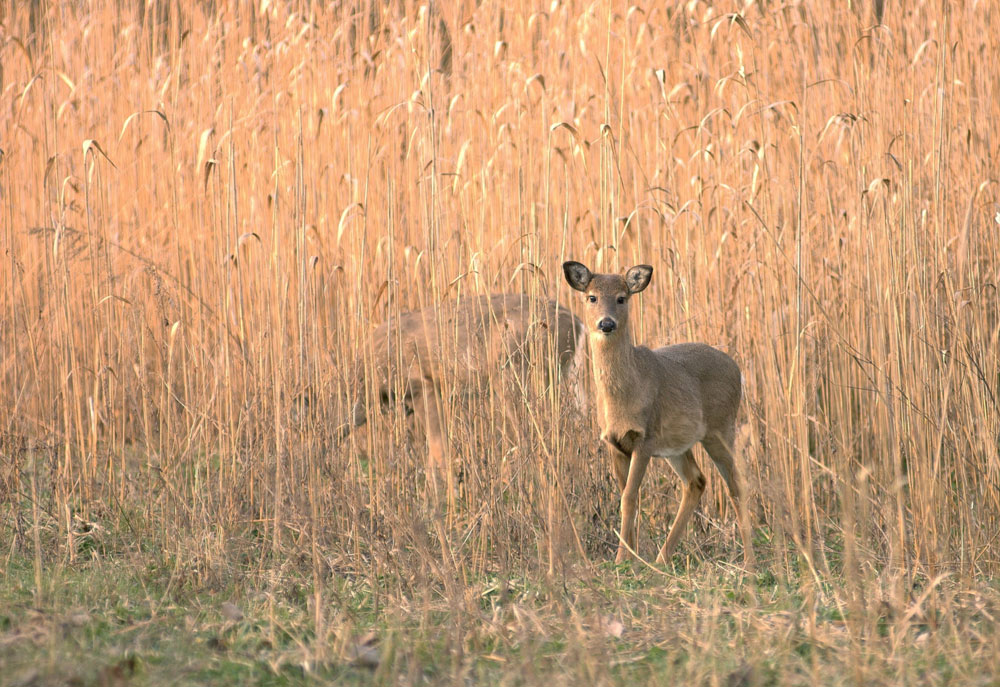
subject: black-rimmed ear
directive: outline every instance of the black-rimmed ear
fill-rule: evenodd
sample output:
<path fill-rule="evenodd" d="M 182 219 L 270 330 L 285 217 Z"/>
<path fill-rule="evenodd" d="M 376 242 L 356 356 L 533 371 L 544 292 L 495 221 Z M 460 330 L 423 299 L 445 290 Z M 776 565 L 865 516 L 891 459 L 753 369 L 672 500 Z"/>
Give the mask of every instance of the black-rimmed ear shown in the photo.
<path fill-rule="evenodd" d="M 633 294 L 643 291 L 648 285 L 651 279 L 653 268 L 648 265 L 638 265 L 629 269 L 625 276 L 625 280 L 630 293 Z"/>
<path fill-rule="evenodd" d="M 593 276 L 589 269 L 581 263 L 574 261 L 567 261 L 563 263 L 564 275 L 569 285 L 574 289 L 580 291 L 585 291 L 591 281 Z"/>

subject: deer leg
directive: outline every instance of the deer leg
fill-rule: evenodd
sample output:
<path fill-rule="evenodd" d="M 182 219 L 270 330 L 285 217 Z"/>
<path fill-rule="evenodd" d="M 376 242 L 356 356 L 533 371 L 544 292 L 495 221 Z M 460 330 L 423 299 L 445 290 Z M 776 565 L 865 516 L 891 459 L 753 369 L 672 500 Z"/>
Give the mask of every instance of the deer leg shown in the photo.
<path fill-rule="evenodd" d="M 611 459 L 612 472 L 619 489 L 620 495 L 624 494 L 627 483 L 630 466 L 631 458 L 628 454 L 624 453 L 613 444 L 609 442 L 607 445 Z M 620 534 L 619 543 L 616 556 L 616 562 L 621 562 L 627 554 L 623 546 L 624 528 L 618 533 Z"/>
<path fill-rule="evenodd" d="M 526 450 L 527 428 L 528 424 L 521 412 L 525 405 L 522 401 L 520 388 L 517 383 L 512 370 L 502 370 L 501 375 L 502 383 L 501 387 L 502 395 L 498 400 L 503 409 L 504 419 L 510 435 L 520 450 Z"/>
<path fill-rule="evenodd" d="M 736 509 L 738 525 L 744 548 L 744 562 L 747 568 L 754 568 L 756 563 L 752 545 L 751 530 L 745 504 L 741 489 L 732 451 L 734 433 L 734 429 L 707 436 L 703 439 L 702 444 L 715 464 L 727 485 L 731 497 Z"/>
<path fill-rule="evenodd" d="M 692 453 L 689 449 L 682 455 L 669 458 L 671 466 L 683 482 L 683 493 L 679 507 L 666 539 L 656 559 L 658 564 L 666 564 L 672 555 L 697 505 L 704 490 L 706 481 L 695 461 Z"/>
<path fill-rule="evenodd" d="M 637 531 L 638 499 L 639 489 L 649 463 L 650 456 L 647 452 L 636 449 L 633 453 L 628 468 L 626 483 L 621 496 L 621 508 L 622 520 L 621 537 L 615 563 L 620 563 L 634 555 L 637 547 Z"/>
<path fill-rule="evenodd" d="M 613 445 L 608 444 L 609 450 L 612 460 L 612 471 L 620 492 L 624 492 L 627 482 L 631 458 Z"/>
<path fill-rule="evenodd" d="M 429 463 L 432 468 L 441 468 L 447 466 L 448 445 L 441 419 L 439 409 L 439 397 L 433 384 L 428 381 L 424 381 L 414 391 L 413 398 L 414 410 L 420 414 L 425 433 L 429 457 Z"/>

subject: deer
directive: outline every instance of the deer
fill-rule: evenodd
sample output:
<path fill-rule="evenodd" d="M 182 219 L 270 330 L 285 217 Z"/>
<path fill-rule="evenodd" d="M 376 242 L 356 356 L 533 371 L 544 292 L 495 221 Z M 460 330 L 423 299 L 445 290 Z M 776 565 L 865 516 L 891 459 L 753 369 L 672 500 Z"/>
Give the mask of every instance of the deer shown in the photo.
<path fill-rule="evenodd" d="M 562 381 L 573 382 L 585 349 L 586 333 L 582 322 L 557 302 L 522 294 L 473 295 L 433 307 L 401 313 L 380 324 L 373 332 L 371 364 L 358 366 L 359 392 L 355 398 L 350 421 L 340 427 L 341 437 L 368 421 L 369 409 L 365 399 L 364 384 L 371 384 L 369 397 L 383 407 L 401 403 L 407 416 L 413 416 L 425 436 L 431 466 L 438 468 L 445 466 L 452 451 L 441 413 L 447 393 L 468 398 L 488 389 L 491 377 L 502 381 L 509 395 L 523 395 L 529 369 L 540 368 L 545 386 Z M 582 402 L 578 383 L 570 389 L 573 399 Z"/>
<path fill-rule="evenodd" d="M 601 428 L 600 439 L 608 447 L 612 461 L 612 471 L 621 494 L 621 526 L 616 564 L 637 556 L 638 495 L 651 457 L 665 457 L 684 485 L 676 516 L 655 561 L 662 566 L 669 562 L 707 485 L 691 450 L 699 441 L 724 479 L 736 510 L 747 568 L 755 565 L 750 531 L 733 452 L 737 414 L 742 396 L 742 373 L 737 363 L 726 353 L 703 343 L 679 343 L 654 349 L 633 345 L 629 323 L 630 300 L 649 285 L 654 268 L 642 263 L 621 274 L 594 274 L 583 263 L 568 261 L 562 264 L 565 278 L 571 288 L 582 293 L 594 379 L 594 394 Z"/>

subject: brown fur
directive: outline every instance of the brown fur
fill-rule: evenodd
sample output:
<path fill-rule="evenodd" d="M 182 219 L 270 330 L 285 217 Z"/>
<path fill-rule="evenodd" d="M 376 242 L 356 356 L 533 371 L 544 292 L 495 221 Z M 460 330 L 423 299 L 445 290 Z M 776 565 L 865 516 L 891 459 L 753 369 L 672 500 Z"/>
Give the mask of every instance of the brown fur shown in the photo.
<path fill-rule="evenodd" d="M 544 370 L 547 385 L 553 382 L 549 375 L 554 369 L 557 377 L 566 378 L 578 364 L 584 341 L 584 325 L 568 310 L 553 301 L 532 298 L 523 294 L 496 294 L 468 297 L 433 308 L 407 312 L 391 318 L 377 327 L 372 336 L 372 360 L 374 400 L 386 405 L 398 400 L 413 414 L 425 433 L 432 463 L 444 465 L 450 449 L 441 413 L 442 400 L 449 391 L 465 396 L 481 393 L 489 387 L 491 375 L 498 374 L 504 383 L 515 384 L 524 380 L 530 367 L 539 366 Z M 362 395 L 354 407 L 352 423 L 356 426 L 366 423 L 368 414 Z M 554 353 L 557 364 L 549 365 Z"/>
<path fill-rule="evenodd" d="M 651 456 L 666 457 L 685 485 L 678 512 L 656 560 L 662 564 L 670 558 L 704 490 L 706 482 L 690 450 L 700 441 L 726 481 L 737 511 L 747 565 L 753 561 L 750 533 L 733 454 L 736 418 L 742 393 L 742 374 L 737 364 L 725 353 L 702 343 L 684 343 L 653 349 L 632 345 L 629 327 L 629 298 L 647 288 L 653 268 L 643 265 L 631 268 L 625 275 L 591 273 L 583 264 L 569 261 L 563 265 L 568 284 L 584 294 L 585 324 L 588 330 L 602 440 L 608 445 L 612 458 L 612 468 L 621 492 L 622 527 L 616 560 L 620 562 L 635 553 L 638 492 Z"/>

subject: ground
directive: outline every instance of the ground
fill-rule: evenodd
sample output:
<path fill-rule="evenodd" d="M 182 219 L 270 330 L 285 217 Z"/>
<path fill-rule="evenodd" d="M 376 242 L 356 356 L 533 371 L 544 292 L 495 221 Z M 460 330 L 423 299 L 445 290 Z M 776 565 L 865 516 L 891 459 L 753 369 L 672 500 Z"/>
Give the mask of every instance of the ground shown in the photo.
<path fill-rule="evenodd" d="M 361 576 L 329 568 L 316 572 L 302 561 L 274 559 L 250 542 L 222 568 L 201 569 L 197 560 L 180 561 L 163 551 L 141 545 L 109 554 L 83 547 L 72 563 L 47 556 L 42 560 L 42 591 L 36 594 L 34 562 L 16 542 L 6 553 L 0 594 L 0 685 L 353 684 L 661 684 L 668 679 L 703 685 L 838 684 L 999 684 L 1000 657 L 995 640 L 1000 597 L 993 585 L 943 575 L 933 580 L 871 576 L 874 587 L 864 589 L 841 577 L 811 574 L 805 560 L 794 563 L 791 575 L 777 574 L 778 560 L 769 556 L 753 574 L 726 560 L 703 560 L 691 555 L 676 557 L 671 570 L 661 571 L 642 564 L 572 563 L 559 576 L 541 572 L 471 576 L 441 564 L 435 577 L 386 568 L 383 574 Z"/>

